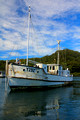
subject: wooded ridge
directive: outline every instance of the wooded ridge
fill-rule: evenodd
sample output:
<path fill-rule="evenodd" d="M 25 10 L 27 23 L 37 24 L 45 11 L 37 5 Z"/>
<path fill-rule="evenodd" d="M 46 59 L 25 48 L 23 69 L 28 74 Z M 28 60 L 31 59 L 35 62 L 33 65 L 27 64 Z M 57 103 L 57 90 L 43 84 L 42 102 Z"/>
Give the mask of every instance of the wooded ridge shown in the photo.
<path fill-rule="evenodd" d="M 59 51 L 60 53 L 60 63 L 63 67 L 64 69 L 69 68 L 69 69 L 74 76 L 80 76 L 80 52 L 71 50 L 69 49 L 66 49 L 62 50 Z M 45 56 L 40 58 L 30 58 L 30 60 L 36 61 L 41 63 L 48 64 L 56 64 L 57 62 L 57 53 L 58 51 L 56 51 L 56 52 L 50 55 Z M 0 70 L 4 71 L 5 69 L 5 61 L 4 60 L 0 60 Z M 21 63 L 24 64 L 25 64 L 26 60 L 27 59 L 21 59 Z M 10 62 L 14 62 L 16 60 L 10 60 Z M 33 64 L 29 63 L 30 66 Z"/>

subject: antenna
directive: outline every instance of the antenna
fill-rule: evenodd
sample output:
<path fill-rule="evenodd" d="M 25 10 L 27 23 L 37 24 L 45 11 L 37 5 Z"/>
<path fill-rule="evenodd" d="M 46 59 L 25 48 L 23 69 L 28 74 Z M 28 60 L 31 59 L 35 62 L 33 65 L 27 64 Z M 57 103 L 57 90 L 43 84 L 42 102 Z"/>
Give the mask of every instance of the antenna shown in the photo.
<path fill-rule="evenodd" d="M 57 40 L 58 44 L 58 54 L 57 63 L 59 66 L 59 53 L 60 47 L 59 47 L 61 40 Z"/>
<path fill-rule="evenodd" d="M 26 64 L 28 67 L 28 58 L 29 48 L 28 50 L 29 44 L 29 35 L 30 27 L 29 29 L 30 23 L 30 17 L 31 19 L 30 11 L 30 7 L 29 5 L 29 9 L 28 22 L 28 29 L 27 42 L 27 55 Z"/>

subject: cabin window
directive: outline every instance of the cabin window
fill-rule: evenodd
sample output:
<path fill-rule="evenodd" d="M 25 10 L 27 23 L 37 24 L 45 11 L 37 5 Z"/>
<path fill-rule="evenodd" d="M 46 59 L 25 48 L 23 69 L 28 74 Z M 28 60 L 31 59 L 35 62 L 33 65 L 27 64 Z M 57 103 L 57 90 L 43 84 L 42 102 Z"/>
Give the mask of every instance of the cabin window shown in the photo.
<path fill-rule="evenodd" d="M 47 66 L 47 72 L 49 72 L 49 66 Z"/>
<path fill-rule="evenodd" d="M 50 69 L 51 71 L 51 67 L 50 65 Z"/>
<path fill-rule="evenodd" d="M 53 66 L 53 70 L 55 70 L 55 66 Z"/>
<path fill-rule="evenodd" d="M 25 71 L 25 69 L 22 70 Z"/>

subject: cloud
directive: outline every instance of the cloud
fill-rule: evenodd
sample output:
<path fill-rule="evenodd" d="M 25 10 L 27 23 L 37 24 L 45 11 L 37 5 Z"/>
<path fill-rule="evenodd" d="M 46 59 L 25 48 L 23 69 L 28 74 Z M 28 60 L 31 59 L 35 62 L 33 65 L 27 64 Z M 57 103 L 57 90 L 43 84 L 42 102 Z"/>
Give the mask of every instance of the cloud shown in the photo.
<path fill-rule="evenodd" d="M 80 0 L 74 1 L 76 0 L 46 0 L 46 2 L 42 0 L 33 0 L 35 1 L 31 0 L 26 0 L 28 1 L 24 0 L 27 6 L 31 5 L 32 9 L 34 12 L 35 13 L 39 16 L 48 17 L 52 17 L 53 15 L 57 15 L 57 16 L 62 14 L 66 12 L 67 11 L 71 11 L 69 10 L 76 11 L 80 11 L 79 6 L 80 8 Z"/>

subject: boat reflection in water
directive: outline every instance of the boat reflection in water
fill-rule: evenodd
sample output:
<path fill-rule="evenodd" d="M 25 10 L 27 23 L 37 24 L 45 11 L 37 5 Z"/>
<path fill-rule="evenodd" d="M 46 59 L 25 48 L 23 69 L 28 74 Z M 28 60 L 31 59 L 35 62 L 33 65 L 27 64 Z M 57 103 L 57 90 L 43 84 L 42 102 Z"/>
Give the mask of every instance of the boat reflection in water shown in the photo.
<path fill-rule="evenodd" d="M 3 89 L 5 86 L 5 84 L 1 84 L 4 82 L 4 78 L 0 78 L 0 108 L 3 106 L 5 97 L 5 89 Z"/>
<path fill-rule="evenodd" d="M 6 81 L 5 83 L 5 78 L 0 78 L 0 120 L 4 120 L 2 119 L 3 117 L 3 110 L 5 101 L 7 94 L 5 91 L 5 85 Z"/>
<path fill-rule="evenodd" d="M 73 92 L 73 87 L 66 87 L 68 88 L 64 87 L 66 88 L 55 88 L 51 90 L 39 91 L 33 91 L 17 92 L 10 92 L 7 97 L 4 105 L 4 109 L 3 113 L 4 118 L 2 119 L 11 120 L 15 120 L 13 119 L 18 120 L 53 120 L 54 117 L 54 120 L 59 120 L 62 116 L 64 119 L 64 114 L 61 113 L 63 113 L 62 108 L 64 104 L 69 102 L 70 100 L 71 95 Z"/>

